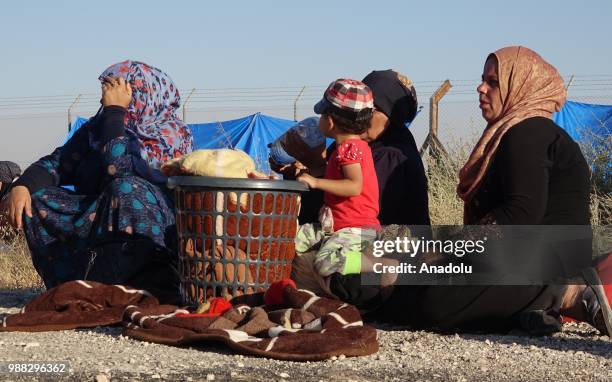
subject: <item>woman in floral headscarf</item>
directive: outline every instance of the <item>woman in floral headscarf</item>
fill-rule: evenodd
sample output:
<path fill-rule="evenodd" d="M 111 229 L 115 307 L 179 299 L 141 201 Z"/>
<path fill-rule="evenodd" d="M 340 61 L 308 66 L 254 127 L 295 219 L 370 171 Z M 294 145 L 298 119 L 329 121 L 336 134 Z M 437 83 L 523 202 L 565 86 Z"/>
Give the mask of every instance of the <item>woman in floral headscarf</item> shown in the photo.
<path fill-rule="evenodd" d="M 125 61 L 107 68 L 99 78 L 102 84 L 102 106 L 99 112 L 78 130 L 65 145 L 31 165 L 13 186 L 9 200 L 9 210 L 12 222 L 17 227 L 24 227 L 34 265 L 48 288 L 69 280 L 90 279 L 111 283 L 140 284 L 137 279 L 152 261 L 173 262 L 175 236 L 173 202 L 164 185 L 166 179 L 158 169 L 164 161 L 189 153 L 192 149 L 192 137 L 190 131 L 176 114 L 180 104 L 179 91 L 168 75 L 160 70 L 140 62 Z M 74 185 L 75 192 L 64 189 L 63 185 Z M 155 275 L 149 274 L 147 278 L 154 279 Z"/>

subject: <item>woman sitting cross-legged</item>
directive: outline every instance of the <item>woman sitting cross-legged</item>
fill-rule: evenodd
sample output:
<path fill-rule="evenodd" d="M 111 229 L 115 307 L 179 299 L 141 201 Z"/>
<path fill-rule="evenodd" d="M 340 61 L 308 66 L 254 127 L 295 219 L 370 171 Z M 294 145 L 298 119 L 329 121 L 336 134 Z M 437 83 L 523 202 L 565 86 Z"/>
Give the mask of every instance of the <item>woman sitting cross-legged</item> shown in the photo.
<path fill-rule="evenodd" d="M 164 161 L 192 152 L 192 134 L 176 113 L 181 101 L 178 89 L 169 76 L 157 68 L 135 61 L 125 61 L 107 68 L 99 78 L 102 84 L 101 109 L 62 146 L 29 167 L 13 186 L 8 200 L 10 218 L 14 226 L 24 228 L 33 263 L 48 289 L 69 280 L 88 279 L 110 283 L 121 283 L 160 291 L 173 300 L 178 290 L 177 280 L 172 269 L 176 261 L 176 236 L 173 198 L 165 187 L 166 178 L 158 169 Z M 63 185 L 73 185 L 75 192 L 64 189 Z"/>

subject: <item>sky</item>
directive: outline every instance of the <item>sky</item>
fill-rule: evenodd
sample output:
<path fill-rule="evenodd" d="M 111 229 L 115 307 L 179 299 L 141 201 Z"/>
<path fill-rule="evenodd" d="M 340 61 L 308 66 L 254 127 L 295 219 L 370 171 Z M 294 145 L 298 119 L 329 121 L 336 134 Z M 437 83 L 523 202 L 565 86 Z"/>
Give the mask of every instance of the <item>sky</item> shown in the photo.
<path fill-rule="evenodd" d="M 363 78 L 370 70 L 393 68 L 403 72 L 415 82 L 422 106 L 428 104 L 427 97 L 443 79 L 451 79 L 455 87 L 449 96 L 472 107 L 460 113 L 462 118 L 477 120 L 475 86 L 487 54 L 506 45 L 525 45 L 539 53 L 565 76 L 576 75 L 577 84 L 600 79 L 612 89 L 612 22 L 612 1 L 430 1 L 231 1 L 215 2 L 193 1 L 124 1 L 106 0 L 102 2 L 82 1 L 6 1 L 0 14 L 0 51 L 3 57 L 0 75 L 0 160 L 12 159 L 24 166 L 61 144 L 67 129 L 67 109 L 76 94 L 85 94 L 85 102 L 76 106 L 73 114 L 87 116 L 97 109 L 98 76 L 107 66 L 128 58 L 146 62 L 167 72 L 186 96 L 190 88 L 198 89 L 188 120 L 206 122 L 261 111 L 287 118 L 293 118 L 292 100 L 303 85 L 308 88 L 299 104 L 298 117 L 306 117 L 326 84 L 339 77 Z M 248 98 L 229 97 L 225 103 L 207 103 L 206 95 L 229 94 L 217 89 L 248 88 Z M 427 115 L 422 115 L 415 122 L 415 136 L 422 138 L 426 132 Z M 459 136 L 465 131 L 449 125 Z M 282 99 L 274 98 L 276 93 L 283 93 Z M 445 119 L 456 119 L 453 113 Z"/>

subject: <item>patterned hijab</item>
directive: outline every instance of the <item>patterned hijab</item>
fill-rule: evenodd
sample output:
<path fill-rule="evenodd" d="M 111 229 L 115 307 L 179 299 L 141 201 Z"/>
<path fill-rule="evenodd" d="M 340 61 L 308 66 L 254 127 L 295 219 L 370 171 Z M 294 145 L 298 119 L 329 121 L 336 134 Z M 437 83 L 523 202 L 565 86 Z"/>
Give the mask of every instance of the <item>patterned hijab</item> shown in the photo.
<path fill-rule="evenodd" d="M 180 105 L 180 97 L 178 89 L 168 75 L 158 69 L 141 62 L 127 60 L 108 67 L 99 77 L 100 82 L 105 76 L 124 77 L 131 84 L 133 93 L 126 117 L 126 129 L 139 139 L 141 147 L 141 154 L 151 167 L 158 169 L 166 161 L 190 153 L 193 148 L 193 140 L 191 131 L 178 117 L 177 110 Z"/>
<path fill-rule="evenodd" d="M 519 46 L 513 46 L 500 49 L 488 56 L 497 57 L 499 83 L 502 102 L 502 109 L 500 118 L 493 122 L 488 124 L 466 163 L 460 171 L 457 193 L 465 202 L 469 202 L 481 184 L 491 162 L 503 136 L 511 127 L 528 118 L 539 116 L 550 118 L 553 112 L 558 112 L 566 101 L 566 92 L 562 78 L 554 67 L 545 61 L 536 53 L 527 48 Z"/>

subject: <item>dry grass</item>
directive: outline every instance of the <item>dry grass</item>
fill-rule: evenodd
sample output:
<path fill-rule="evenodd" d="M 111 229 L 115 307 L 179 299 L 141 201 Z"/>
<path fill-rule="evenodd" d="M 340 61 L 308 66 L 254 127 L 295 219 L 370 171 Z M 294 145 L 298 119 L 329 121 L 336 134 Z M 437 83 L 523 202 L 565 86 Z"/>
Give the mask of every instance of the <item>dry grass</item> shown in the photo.
<path fill-rule="evenodd" d="M 43 283 L 33 266 L 31 258 L 24 236 L 20 233 L 13 238 L 8 243 L 0 241 L 0 270 L 0 289 L 37 288 L 43 288 Z M 0 236 L 4 236 L 5 233 L 13 229 L 4 225 L 0 229 Z"/>
<path fill-rule="evenodd" d="M 589 165 L 592 169 L 591 180 L 592 187 L 591 202 L 591 222 L 594 227 L 594 254 L 599 255 L 612 252 L 612 136 L 604 137 L 592 136 L 587 138 L 586 142 L 580 145 Z"/>
<path fill-rule="evenodd" d="M 605 137 L 591 136 L 586 138 L 584 143 L 581 144 L 581 148 L 589 165 L 592 170 L 591 178 L 592 190 L 591 206 L 592 224 L 600 226 L 612 225 L 612 136 Z"/>
<path fill-rule="evenodd" d="M 467 141 L 455 140 L 456 143 L 446 149 L 448 153 L 448 157 L 441 157 L 437 159 L 428 156 L 426 159 L 429 191 L 429 208 L 431 221 L 432 225 L 463 225 L 463 201 L 456 195 L 456 187 L 458 183 L 458 177 L 459 171 L 467 159 L 476 139 L 475 138 Z"/>

